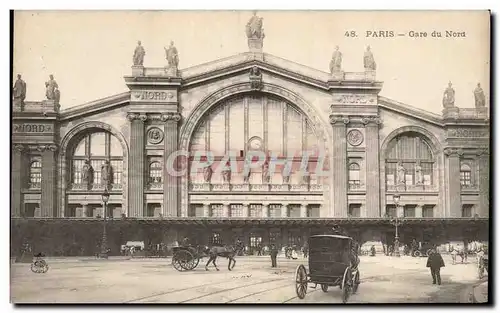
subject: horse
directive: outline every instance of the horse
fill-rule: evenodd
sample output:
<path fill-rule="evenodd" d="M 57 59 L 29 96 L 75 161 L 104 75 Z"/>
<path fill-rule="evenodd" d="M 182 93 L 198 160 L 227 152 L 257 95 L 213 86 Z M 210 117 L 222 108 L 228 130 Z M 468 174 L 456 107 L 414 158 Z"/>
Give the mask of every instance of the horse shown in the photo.
<path fill-rule="evenodd" d="M 459 250 L 454 247 L 455 246 L 450 246 L 450 251 L 452 258 L 452 263 L 453 265 L 456 264 L 456 260 L 457 256 L 460 256 L 461 258 L 461 263 L 464 263 L 464 258 L 467 263 L 467 252 L 463 249 Z"/>
<path fill-rule="evenodd" d="M 206 249 L 206 251 L 209 257 L 204 270 L 208 271 L 208 265 L 212 262 L 218 272 L 219 270 L 216 264 L 216 260 L 218 256 L 223 257 L 229 259 L 228 266 L 228 270 L 231 271 L 234 267 L 236 263 L 235 257 L 240 251 L 241 247 L 229 246 L 214 246 Z"/>

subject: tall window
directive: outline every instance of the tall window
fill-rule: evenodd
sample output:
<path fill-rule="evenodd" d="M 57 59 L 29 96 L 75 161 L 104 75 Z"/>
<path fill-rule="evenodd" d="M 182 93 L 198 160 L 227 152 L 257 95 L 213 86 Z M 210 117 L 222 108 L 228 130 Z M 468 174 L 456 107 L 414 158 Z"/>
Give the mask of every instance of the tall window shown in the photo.
<path fill-rule="evenodd" d="M 269 206 L 269 217 L 275 218 L 279 218 L 281 215 L 281 208 L 282 208 L 280 204 L 272 204 L 270 205 Z"/>
<path fill-rule="evenodd" d="M 405 205 L 404 208 L 404 217 L 415 217 L 416 205 Z"/>
<path fill-rule="evenodd" d="M 262 215 L 262 205 L 260 204 L 250 204 L 249 209 L 249 213 L 250 217 L 261 217 Z"/>
<path fill-rule="evenodd" d="M 221 245 L 222 243 L 222 241 L 220 233 L 212 233 L 212 235 L 209 239 L 209 244 L 212 245 Z"/>
<path fill-rule="evenodd" d="M 223 215 L 223 205 L 221 204 L 212 204 L 211 207 L 211 216 L 214 217 L 222 217 Z"/>
<path fill-rule="evenodd" d="M 160 183 L 162 180 L 162 168 L 161 163 L 157 161 L 154 161 L 149 164 L 149 178 L 150 182 L 155 183 Z"/>
<path fill-rule="evenodd" d="M 424 205 L 422 209 L 422 213 L 424 218 L 430 218 L 434 217 L 434 205 Z"/>
<path fill-rule="evenodd" d="M 79 137 L 79 141 L 75 142 L 73 149 L 70 170 L 71 168 L 71 182 L 76 185 L 84 184 L 84 170 L 85 160 L 89 160 L 92 167 L 92 181 L 89 182 L 95 186 L 100 186 L 102 177 L 101 168 L 105 161 L 109 161 L 112 169 L 112 180 L 113 188 L 119 188 L 122 182 L 123 160 L 123 153 L 121 145 L 117 138 L 110 133 L 105 131 L 97 131 L 87 133 Z"/>
<path fill-rule="evenodd" d="M 462 217 L 472 217 L 473 205 L 471 204 L 463 204 L 462 207 Z"/>
<path fill-rule="evenodd" d="M 361 204 L 349 204 L 349 216 L 354 217 L 360 217 L 361 209 Z"/>
<path fill-rule="evenodd" d="M 349 180 L 349 185 L 350 189 L 358 189 L 360 186 L 360 167 L 358 163 L 351 163 L 349 166 L 349 174 L 348 172 Z"/>
<path fill-rule="evenodd" d="M 41 180 L 42 176 L 41 169 L 42 168 L 40 158 L 38 157 L 32 157 L 30 161 L 29 174 L 30 179 L 29 182 L 29 188 L 32 189 L 37 189 L 41 188 Z"/>
<path fill-rule="evenodd" d="M 426 139 L 420 134 L 413 132 L 407 132 L 393 139 L 389 144 L 386 153 L 386 182 L 387 186 L 392 186 L 400 184 L 405 184 L 406 186 L 419 185 L 433 185 L 433 176 L 434 158 L 430 147 Z"/>
<path fill-rule="evenodd" d="M 243 205 L 241 204 L 231 204 L 230 207 L 230 216 L 233 217 L 242 217 L 243 215 Z"/>
<path fill-rule="evenodd" d="M 462 164 L 460 170 L 460 180 L 461 186 L 470 186 L 472 185 L 471 172 L 471 168 L 469 164 Z"/>

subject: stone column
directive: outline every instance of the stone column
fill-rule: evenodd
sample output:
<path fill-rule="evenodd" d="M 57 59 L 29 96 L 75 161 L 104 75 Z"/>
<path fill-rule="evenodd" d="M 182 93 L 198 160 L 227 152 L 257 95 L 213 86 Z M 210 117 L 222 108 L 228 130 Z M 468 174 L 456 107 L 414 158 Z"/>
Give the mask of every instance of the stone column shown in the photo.
<path fill-rule="evenodd" d="M 346 126 L 349 122 L 348 117 L 330 116 L 330 123 L 332 124 L 333 132 L 333 137 L 332 154 L 333 156 L 331 185 L 333 200 L 332 202 L 333 206 L 333 217 L 347 217 L 347 156 L 346 133 Z"/>
<path fill-rule="evenodd" d="M 396 214 L 398 218 L 400 218 L 404 217 L 404 205 L 398 204 L 398 206 L 396 208 Z"/>
<path fill-rule="evenodd" d="M 210 207 L 209 203 L 204 203 L 203 206 L 203 213 L 204 211 L 203 216 L 206 217 L 210 217 Z"/>
<path fill-rule="evenodd" d="M 12 186 L 11 191 L 11 216 L 15 217 L 19 217 L 24 208 L 22 208 L 21 192 L 23 180 L 23 162 L 22 158 L 23 156 L 22 152 L 24 148 L 22 145 L 14 145 L 12 153 L 12 171 L 11 182 Z"/>
<path fill-rule="evenodd" d="M 380 202 L 380 190 L 379 145 L 379 131 L 380 119 L 376 116 L 371 118 L 365 118 L 361 121 L 365 124 L 366 150 L 366 159 L 365 157 L 366 166 L 366 217 L 370 218 L 381 217 Z"/>
<path fill-rule="evenodd" d="M 82 217 L 88 217 L 88 204 L 83 204 L 82 207 Z"/>
<path fill-rule="evenodd" d="M 247 204 L 242 204 L 242 217 L 249 217 L 249 205 Z"/>
<path fill-rule="evenodd" d="M 449 217 L 461 217 L 462 215 L 461 193 L 460 176 L 460 158 L 459 154 L 462 152 L 456 149 L 445 148 L 444 152 L 448 157 L 448 195 L 449 213 Z"/>
<path fill-rule="evenodd" d="M 288 216 L 288 203 L 283 203 L 281 209 L 281 217 L 283 218 L 287 218 Z"/>
<path fill-rule="evenodd" d="M 415 217 L 418 218 L 422 218 L 423 216 L 423 206 L 421 205 L 417 205 L 415 209 Z"/>
<path fill-rule="evenodd" d="M 300 208 L 300 217 L 303 218 L 307 218 L 307 208 L 308 208 L 307 204 L 302 204 Z"/>
<path fill-rule="evenodd" d="M 163 198 L 163 207 L 165 216 L 179 216 L 178 211 L 179 203 L 178 199 L 179 183 L 179 177 L 168 174 L 177 171 L 177 162 L 173 162 L 173 160 L 168 161 L 171 154 L 176 152 L 178 148 L 178 123 L 181 119 L 181 115 L 177 113 L 169 113 L 161 116 L 162 121 L 164 121 L 165 125 L 164 154 L 164 166 L 163 175 L 164 179 L 163 186 L 164 193 Z M 187 214 L 180 214 L 183 216 L 187 216 Z M 169 166 L 174 168 L 168 169 Z"/>
<path fill-rule="evenodd" d="M 42 168 L 41 191 L 41 217 L 54 217 L 57 211 L 56 192 L 57 188 L 56 175 L 55 176 L 56 167 L 55 152 L 57 148 L 54 144 L 49 146 L 42 146 L 38 148 L 42 153 Z"/>
<path fill-rule="evenodd" d="M 230 217 L 230 215 L 229 204 L 227 203 L 223 203 L 223 217 Z"/>
<path fill-rule="evenodd" d="M 143 215 L 144 199 L 144 178 L 145 174 L 144 167 L 145 160 L 144 159 L 144 123 L 147 119 L 147 115 L 140 115 L 136 113 L 130 113 L 126 116 L 131 123 L 130 127 L 131 131 L 130 136 L 130 150 L 128 184 L 129 188 L 129 200 L 128 217 L 138 217 Z"/>
<path fill-rule="evenodd" d="M 269 208 L 267 203 L 263 203 L 262 206 L 262 216 L 263 218 L 267 218 L 269 215 Z"/>
<path fill-rule="evenodd" d="M 490 168 L 489 159 L 490 156 L 487 148 L 483 151 L 480 151 L 478 160 L 479 162 L 479 187 L 480 195 L 479 202 L 480 200 L 479 206 L 476 213 L 481 217 L 489 217 L 489 182 L 490 184 L 489 177 Z"/>

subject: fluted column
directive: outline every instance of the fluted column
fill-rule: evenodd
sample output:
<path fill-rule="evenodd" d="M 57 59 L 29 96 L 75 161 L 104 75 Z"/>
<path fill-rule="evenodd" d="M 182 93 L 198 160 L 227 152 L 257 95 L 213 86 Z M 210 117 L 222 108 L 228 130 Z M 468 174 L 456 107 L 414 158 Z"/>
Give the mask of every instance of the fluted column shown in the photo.
<path fill-rule="evenodd" d="M 461 217 L 462 215 L 461 193 L 460 176 L 460 151 L 456 149 L 445 148 L 444 152 L 448 157 L 448 200 L 450 216 L 448 217 Z"/>
<path fill-rule="evenodd" d="M 21 145 L 14 145 L 12 153 L 12 166 L 11 185 L 12 183 L 11 192 L 11 216 L 17 217 L 21 216 L 22 209 L 21 194 L 22 184 L 23 180 L 22 173 L 23 164 L 22 159 L 24 147 Z"/>
<path fill-rule="evenodd" d="M 57 185 L 55 172 L 56 168 L 55 152 L 57 151 L 57 147 L 54 145 L 47 146 L 41 146 L 37 148 L 42 152 L 42 168 L 41 191 L 41 217 L 54 217 L 57 210 L 56 195 Z"/>
<path fill-rule="evenodd" d="M 478 208 L 477 213 L 480 217 L 489 217 L 489 195 L 490 191 L 489 190 L 490 182 L 489 178 L 490 172 L 489 158 L 490 156 L 487 148 L 479 153 L 479 183 L 480 197 L 479 199 L 480 203 Z"/>
<path fill-rule="evenodd" d="M 176 152 L 178 148 L 178 123 L 181 119 L 181 115 L 177 113 L 168 113 L 161 116 L 162 121 L 164 121 L 165 125 L 164 156 L 164 167 L 163 174 L 164 178 L 163 187 L 164 191 L 163 200 L 164 205 L 163 206 L 165 216 L 178 216 L 178 209 L 179 205 L 178 201 L 179 181 L 178 183 L 179 177 L 169 174 L 174 172 L 167 167 L 172 166 L 177 171 L 177 162 L 171 162 L 175 160 L 167 161 L 171 155 L 171 154 Z M 187 216 L 187 214 L 180 214 L 183 216 Z"/>
<path fill-rule="evenodd" d="M 131 124 L 130 127 L 131 130 L 130 141 L 129 176 L 128 175 L 129 197 L 128 217 L 139 217 L 143 215 L 144 199 L 144 177 L 145 173 L 144 168 L 144 123 L 147 119 L 146 115 L 142 115 L 135 113 L 129 113 L 127 117 Z"/>
<path fill-rule="evenodd" d="M 330 116 L 330 123 L 332 124 L 333 134 L 332 156 L 333 155 L 331 186 L 333 201 L 332 200 L 333 208 L 333 217 L 347 217 L 347 157 L 346 134 L 346 126 L 349 122 L 348 117 Z"/>
<path fill-rule="evenodd" d="M 379 126 L 381 122 L 378 117 L 372 117 L 370 118 L 365 118 L 361 121 L 365 124 L 366 150 L 366 206 L 365 211 L 368 218 L 381 217 L 380 202 L 380 190 L 379 145 Z"/>

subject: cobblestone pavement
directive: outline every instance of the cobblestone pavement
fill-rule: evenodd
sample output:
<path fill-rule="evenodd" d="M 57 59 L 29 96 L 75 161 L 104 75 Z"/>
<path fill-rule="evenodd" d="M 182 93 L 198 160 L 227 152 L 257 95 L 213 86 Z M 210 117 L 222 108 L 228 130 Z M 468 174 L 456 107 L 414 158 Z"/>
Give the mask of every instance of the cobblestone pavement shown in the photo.
<path fill-rule="evenodd" d="M 11 298 L 13 303 L 73 303 L 77 302 L 96 303 L 253 303 L 341 303 L 341 290 L 337 287 L 330 287 L 327 293 L 322 292 L 320 287 L 313 289 L 314 284 L 310 284 L 305 299 L 298 299 L 295 294 L 294 277 L 296 267 L 301 264 L 307 265 L 307 259 L 289 260 L 278 258 L 278 269 L 270 268 L 270 257 L 238 257 L 234 271 L 228 271 L 226 259 L 218 258 L 219 273 L 212 266 L 209 271 L 205 271 L 203 260 L 193 272 L 178 272 L 170 265 L 170 259 L 143 259 L 102 261 L 98 260 L 48 260 L 51 269 L 45 274 L 35 274 L 30 271 L 30 264 L 11 264 Z M 448 256 L 444 256 L 446 267 L 441 270 L 442 285 L 433 285 L 429 270 L 425 266 L 426 258 L 396 257 L 379 256 L 373 257 L 363 256 L 360 263 L 361 281 L 358 293 L 351 296 L 349 303 L 445 303 L 472 302 L 473 287 L 482 283 L 477 278 L 476 263 L 451 265 L 451 261 Z"/>

